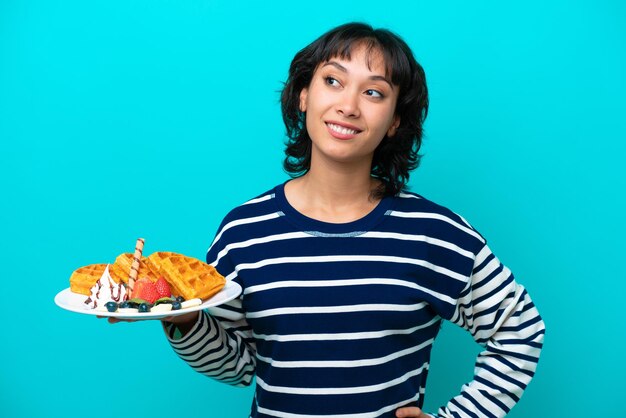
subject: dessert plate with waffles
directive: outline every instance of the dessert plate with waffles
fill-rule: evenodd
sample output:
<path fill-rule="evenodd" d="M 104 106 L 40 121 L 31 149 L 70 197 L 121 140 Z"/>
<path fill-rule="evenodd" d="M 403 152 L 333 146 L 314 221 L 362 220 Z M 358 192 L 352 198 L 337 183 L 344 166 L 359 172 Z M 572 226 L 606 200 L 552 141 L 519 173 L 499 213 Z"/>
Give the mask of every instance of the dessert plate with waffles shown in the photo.
<path fill-rule="evenodd" d="M 228 281 L 216 271 L 214 267 L 194 258 L 172 252 L 155 252 L 145 258 L 142 254 L 144 241 L 141 237 L 137 242 L 134 254 L 128 253 L 120 254 L 113 264 L 93 264 L 81 267 L 74 271 L 70 278 L 70 287 L 59 292 L 55 298 L 55 302 L 59 307 L 73 312 L 104 317 L 114 317 L 122 319 L 157 319 L 179 315 L 223 304 L 239 296 L 242 290 L 236 282 Z"/>

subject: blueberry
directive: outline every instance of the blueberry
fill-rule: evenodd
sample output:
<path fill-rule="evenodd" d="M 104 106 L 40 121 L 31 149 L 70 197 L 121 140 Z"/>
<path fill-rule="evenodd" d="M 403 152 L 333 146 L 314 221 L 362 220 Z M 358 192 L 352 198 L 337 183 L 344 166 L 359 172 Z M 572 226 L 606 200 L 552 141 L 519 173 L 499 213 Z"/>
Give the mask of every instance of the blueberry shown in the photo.
<path fill-rule="evenodd" d="M 149 304 L 145 303 L 141 303 L 138 308 L 138 312 L 150 312 L 150 308 Z"/>
<path fill-rule="evenodd" d="M 181 303 L 178 301 L 174 301 L 172 304 L 172 310 L 177 310 L 181 309 Z"/>
<path fill-rule="evenodd" d="M 119 308 L 129 308 L 130 306 L 128 301 L 124 301 L 119 304 Z"/>
<path fill-rule="evenodd" d="M 113 312 L 117 311 L 118 307 L 117 303 L 112 301 L 105 303 L 105 306 L 108 312 Z"/>

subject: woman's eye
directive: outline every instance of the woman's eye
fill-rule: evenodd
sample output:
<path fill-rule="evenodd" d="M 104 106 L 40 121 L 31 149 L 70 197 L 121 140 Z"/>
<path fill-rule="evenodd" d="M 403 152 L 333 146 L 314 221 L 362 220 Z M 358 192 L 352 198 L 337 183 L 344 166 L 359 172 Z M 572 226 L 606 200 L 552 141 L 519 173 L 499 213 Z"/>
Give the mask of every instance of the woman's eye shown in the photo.
<path fill-rule="evenodd" d="M 340 84 L 338 80 L 330 76 L 326 76 L 328 77 L 325 77 L 326 84 L 333 86 L 339 86 Z"/>
<path fill-rule="evenodd" d="M 376 90 L 372 89 L 369 89 L 364 92 L 369 96 L 377 98 L 383 98 L 384 96 L 382 93 Z"/>

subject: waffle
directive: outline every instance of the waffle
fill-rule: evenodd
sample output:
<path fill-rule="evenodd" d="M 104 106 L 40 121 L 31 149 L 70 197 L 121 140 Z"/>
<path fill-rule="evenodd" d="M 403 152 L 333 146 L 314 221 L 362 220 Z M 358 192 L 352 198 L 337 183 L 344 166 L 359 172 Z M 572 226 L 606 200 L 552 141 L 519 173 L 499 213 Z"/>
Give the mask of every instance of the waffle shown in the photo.
<path fill-rule="evenodd" d="M 155 252 L 148 257 L 146 263 L 152 271 L 157 271 L 159 276 L 163 276 L 168 282 L 172 288 L 173 294 L 182 296 L 187 300 L 195 298 L 207 299 L 219 292 L 225 286 L 225 278 L 218 273 L 215 268 L 199 260 L 179 254 L 168 252 Z"/>
<path fill-rule="evenodd" d="M 111 276 L 117 283 L 122 282 L 127 284 L 129 279 L 131 266 L 133 261 L 133 254 L 129 253 L 123 253 L 118 256 L 113 264 L 110 265 L 109 270 Z M 146 261 L 146 257 L 142 257 L 139 267 L 137 278 L 147 277 L 153 282 L 158 279 L 158 272 L 153 270 Z"/>
<path fill-rule="evenodd" d="M 72 292 L 89 296 L 91 293 L 90 289 L 102 275 L 106 268 L 107 264 L 94 264 L 85 266 L 79 268 L 73 272 L 70 278 L 70 288 Z"/>
<path fill-rule="evenodd" d="M 154 282 L 162 275 L 170 285 L 173 295 L 182 296 L 187 300 L 196 298 L 207 299 L 219 292 L 225 286 L 225 278 L 218 273 L 214 267 L 194 258 L 171 252 L 156 252 L 147 257 L 141 257 L 137 279 L 147 277 Z M 93 264 L 76 269 L 70 278 L 70 286 L 72 292 L 89 296 L 92 287 L 105 271 L 107 264 Z M 117 283 L 128 284 L 133 257 L 132 253 L 123 253 L 118 256 L 114 263 L 109 265 L 109 272 L 112 279 Z"/>

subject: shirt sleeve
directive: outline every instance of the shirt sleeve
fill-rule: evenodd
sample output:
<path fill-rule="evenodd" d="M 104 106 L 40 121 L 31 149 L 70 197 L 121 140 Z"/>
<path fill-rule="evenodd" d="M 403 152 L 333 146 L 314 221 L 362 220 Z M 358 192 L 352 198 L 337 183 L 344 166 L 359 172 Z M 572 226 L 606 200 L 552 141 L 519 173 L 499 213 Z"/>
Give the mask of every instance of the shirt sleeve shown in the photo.
<path fill-rule="evenodd" d="M 510 270 L 497 259 L 485 244 L 476 256 L 470 279 L 460 295 L 451 321 L 469 331 L 476 342 L 486 348 L 478 356 L 476 361 L 473 380 L 462 387 L 461 393 L 439 409 L 437 417 L 445 418 L 492 418 L 505 416 L 518 401 L 534 374 L 542 348 L 545 331 L 545 325 L 530 297 L 524 287 L 516 283 Z"/>
<path fill-rule="evenodd" d="M 256 345 L 252 334 L 252 330 L 245 317 L 242 295 L 229 302 L 202 312 L 193 328 L 184 336 L 177 335 L 174 329 L 166 329 L 166 333 L 169 343 L 178 356 L 197 372 L 222 382 L 237 386 L 247 386 L 251 384 L 256 370 Z M 231 239 L 226 232 L 235 222 L 230 222 L 228 216 L 223 221 L 213 242 L 207 252 L 206 262 L 215 267 L 220 274 L 242 285 L 236 275 L 234 264 L 227 254 L 227 246 Z"/>
<path fill-rule="evenodd" d="M 238 298 L 217 308 L 212 308 L 210 313 L 203 310 L 194 326 L 183 338 L 176 334 L 175 327 L 166 327 L 167 339 L 177 355 L 197 372 L 222 382 L 237 386 L 247 386 L 251 384 L 256 365 L 255 354 L 255 345 L 251 335 L 250 327 L 245 319 L 241 306 L 241 299 Z"/>

